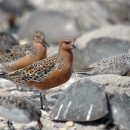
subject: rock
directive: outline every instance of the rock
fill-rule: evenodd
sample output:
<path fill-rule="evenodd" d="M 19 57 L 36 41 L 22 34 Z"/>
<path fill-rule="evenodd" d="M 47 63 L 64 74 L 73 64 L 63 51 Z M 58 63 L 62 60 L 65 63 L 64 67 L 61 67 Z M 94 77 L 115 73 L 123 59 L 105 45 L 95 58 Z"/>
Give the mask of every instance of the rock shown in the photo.
<path fill-rule="evenodd" d="M 21 0 L 23 1 L 19 0 L 2 0 L 0 4 L 0 8 L 1 8 L 5 11 L 10 12 L 8 13 L 18 14 L 22 12 L 26 6 L 27 2 L 26 0 Z"/>
<path fill-rule="evenodd" d="M 66 121 L 66 126 L 70 127 L 74 126 L 74 122 L 72 121 L 68 121 L 67 123 Z"/>
<path fill-rule="evenodd" d="M 104 75 L 100 75 L 85 77 L 85 76 L 79 80 L 81 80 L 81 82 L 88 82 L 92 81 L 90 82 L 95 83 L 102 85 L 100 86 L 103 87 L 105 92 L 110 94 L 113 95 L 116 93 L 117 93 L 121 95 L 125 93 L 126 94 L 129 96 L 130 96 L 130 88 L 129 90 L 130 82 L 130 78 L 126 76 L 122 76 L 110 74 L 106 74 Z"/>
<path fill-rule="evenodd" d="M 74 72 L 71 77 L 67 82 L 62 85 L 64 85 L 63 89 L 64 91 L 67 87 L 68 89 L 68 86 L 77 81 L 80 79 L 78 76 L 74 76 L 75 74 Z"/>
<path fill-rule="evenodd" d="M 50 114 L 50 118 L 54 119 L 52 120 L 69 121 L 73 121 L 80 122 L 91 121 L 99 119 L 104 116 L 108 113 L 107 109 L 106 100 L 106 96 L 102 87 L 99 88 L 99 84 L 93 83 L 91 81 L 85 82 L 82 80 L 80 80 L 70 85 L 61 95 L 58 99 L 57 103 L 55 105 Z"/>
<path fill-rule="evenodd" d="M 99 4 L 98 1 L 95 0 L 91 1 L 87 0 L 77 1 L 68 0 L 64 1 L 55 1 L 51 0 L 49 1 L 45 1 L 44 4 L 44 8 L 47 10 L 53 10 L 63 12 L 67 15 L 71 17 L 72 17 L 76 18 L 78 25 L 78 26 L 82 32 L 83 33 L 87 31 L 88 31 L 105 26 L 106 26 L 111 24 L 109 20 L 107 19 L 111 16 L 106 10 L 106 9 Z M 62 5 L 62 9 L 61 7 Z M 43 9 L 43 6 L 42 7 Z M 92 10 L 94 11 L 91 11 Z"/>
<path fill-rule="evenodd" d="M 54 125 L 52 123 L 48 123 L 47 126 L 48 127 L 52 127 Z"/>
<path fill-rule="evenodd" d="M 59 128 L 59 130 L 67 130 L 67 128 Z"/>
<path fill-rule="evenodd" d="M 15 87 L 16 85 L 12 82 L 8 80 L 4 79 L 0 79 L 0 87 L 1 89 L 6 88 L 10 89 L 8 88 L 12 87 Z"/>
<path fill-rule="evenodd" d="M 130 36 L 129 38 L 130 32 L 130 26 L 120 25 L 115 25 L 111 26 L 103 27 L 99 29 L 97 29 L 95 30 L 82 35 L 78 38 L 76 39 L 75 44 L 79 46 L 81 50 L 82 49 L 86 47 L 87 47 L 87 45 L 91 40 L 99 38 L 105 38 L 103 37 L 107 38 L 111 38 L 115 39 L 120 40 L 130 41 Z"/>
<path fill-rule="evenodd" d="M 9 27 L 7 19 L 8 19 L 8 12 L 7 14 L 4 10 L 3 12 L 0 8 L 0 31 L 7 30 Z"/>
<path fill-rule="evenodd" d="M 112 0 L 108 1 L 98 1 L 100 5 L 100 6 L 104 7 L 104 9 L 110 14 L 107 16 L 111 16 L 109 17 L 109 21 L 111 21 L 113 23 L 118 23 L 124 21 L 129 21 L 129 13 L 130 1 L 126 0 L 121 1 L 121 0 L 116 1 Z"/>
<path fill-rule="evenodd" d="M 130 83 L 130 78 L 126 76 L 121 76 L 108 74 L 106 75 L 100 75 L 89 77 L 83 78 L 79 81 L 82 82 L 90 82 L 99 84 L 99 86 L 103 87 L 105 92 L 107 93 L 109 101 L 108 109 L 109 111 L 109 115 L 110 113 L 112 118 L 113 116 L 113 123 L 118 125 L 119 126 L 123 126 L 126 130 L 130 129 L 130 125 L 129 122 L 130 118 L 129 114 L 130 106 L 129 100 L 130 102 L 130 87 L 129 89 Z"/>
<path fill-rule="evenodd" d="M 130 97 L 125 94 L 120 95 L 117 93 L 111 96 L 109 96 L 109 98 L 110 106 L 109 104 L 112 119 L 114 122 L 116 124 L 123 127 L 127 130 L 129 130 L 130 128 L 130 122 L 129 124 L 130 118 L 130 102 L 129 104 L 130 100 Z"/>
<path fill-rule="evenodd" d="M 18 123 L 14 123 L 13 126 L 16 130 L 22 130 L 23 128 L 23 124 Z"/>
<path fill-rule="evenodd" d="M 88 0 L 76 1 L 70 0 L 62 1 L 56 0 L 58 1 L 51 0 L 47 1 L 47 0 L 42 1 L 40 0 L 37 2 L 31 2 L 33 0 L 29 0 L 32 5 L 38 9 L 40 8 L 44 8 L 46 10 L 53 10 L 63 12 L 69 16 L 71 17 L 75 17 L 78 23 L 79 28 L 80 28 L 83 33 L 98 28 L 106 26 L 113 24 L 120 23 L 126 21 L 130 22 L 129 21 L 129 6 L 130 4 L 128 0 L 120 1 L 109 0 L 107 1 L 101 1 L 94 0 L 92 1 Z"/>
<path fill-rule="evenodd" d="M 77 54 L 75 55 L 76 52 L 74 52 L 74 65 L 73 63 L 74 68 L 78 68 L 76 69 L 87 67 L 87 66 L 92 64 L 98 61 L 107 57 L 114 56 L 121 54 L 124 54 L 128 52 L 130 45 L 130 41 L 120 40 L 108 38 L 96 38 L 98 39 L 94 39 L 87 43 L 87 46 L 83 49 L 82 50 L 82 54 L 77 55 Z M 81 63 L 82 61 L 82 65 Z"/>
<path fill-rule="evenodd" d="M 85 33 L 92 30 L 106 26 L 111 25 L 111 22 L 108 20 L 111 15 L 109 15 L 109 14 L 106 10 L 106 9 L 101 6 L 98 2 L 99 1 L 93 0 L 95 1 L 90 1 L 86 0 L 88 1 L 81 1 L 76 4 L 75 7 L 71 7 L 71 9 L 73 13 L 74 16 L 76 17 L 79 24 L 80 30 L 81 28 L 82 33 Z"/>
<path fill-rule="evenodd" d="M 61 13 L 57 11 L 42 11 L 38 12 L 34 12 L 36 13 L 26 22 L 24 24 L 19 30 L 19 33 L 18 33 L 20 40 L 22 39 L 26 39 L 30 41 L 32 38 L 33 33 L 38 30 L 43 31 L 45 33 L 46 37 L 46 41 L 50 44 L 50 43 L 59 44 L 59 40 L 65 37 L 70 37 L 75 39 L 78 35 L 79 37 L 80 32 L 77 26 L 77 24 L 74 18 L 67 16 L 63 13 Z"/>
<path fill-rule="evenodd" d="M 19 45 L 19 43 L 14 37 L 9 34 L 4 32 L 0 32 L 0 51 L 3 51 L 9 49 L 14 46 L 17 45 Z"/>
<path fill-rule="evenodd" d="M 36 128 L 37 124 L 37 123 L 38 122 L 34 121 L 32 122 L 31 122 L 27 124 L 26 125 L 24 129 Z"/>
<path fill-rule="evenodd" d="M 83 78 L 82 81 L 87 82 L 91 81 L 92 82 L 100 84 L 101 86 L 105 86 L 104 87 L 105 92 L 110 94 L 112 95 L 116 93 L 120 94 L 121 95 L 125 93 L 126 94 L 129 96 L 130 96 L 130 88 L 129 90 L 130 82 L 130 78 L 126 76 L 122 76 L 109 74 L 104 74 L 106 75 L 98 75 L 90 77 Z"/>

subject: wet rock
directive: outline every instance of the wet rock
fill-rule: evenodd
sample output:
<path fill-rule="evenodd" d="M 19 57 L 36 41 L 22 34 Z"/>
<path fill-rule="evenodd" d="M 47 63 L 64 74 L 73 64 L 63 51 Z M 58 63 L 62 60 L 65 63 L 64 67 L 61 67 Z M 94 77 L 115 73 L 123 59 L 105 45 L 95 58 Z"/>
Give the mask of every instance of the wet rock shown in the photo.
<path fill-rule="evenodd" d="M 130 41 L 121 40 L 109 38 L 96 38 L 98 39 L 94 39 L 88 42 L 86 47 L 82 49 L 82 54 L 77 55 L 77 53 L 75 57 L 75 53 L 77 52 L 74 52 L 74 68 L 83 68 L 96 62 L 107 57 L 114 56 L 121 54 L 124 54 L 128 52 L 130 45 Z M 81 63 L 82 61 L 82 65 Z M 80 62 L 77 62 L 78 61 Z"/>
<path fill-rule="evenodd" d="M 36 12 L 28 21 L 24 23 L 24 25 L 20 28 L 19 33 L 19 37 L 20 39 L 24 39 L 31 40 L 32 38 L 33 33 L 38 30 L 39 30 L 43 31 L 46 35 L 46 40 L 50 45 L 50 43 L 59 44 L 59 40 L 62 38 L 66 37 L 70 37 L 75 39 L 78 35 L 79 37 L 80 32 L 77 26 L 77 24 L 74 18 L 67 16 L 63 13 L 62 13 L 55 11 L 39 11 L 41 12 Z"/>
<path fill-rule="evenodd" d="M 106 100 L 106 96 L 102 87 L 99 88 L 99 84 L 93 83 L 90 81 L 87 82 L 82 80 L 80 80 L 70 85 L 63 93 L 59 98 L 53 109 L 50 114 L 50 118 L 51 118 L 54 120 L 67 121 L 71 120 L 72 121 L 76 121 L 80 122 L 91 121 L 98 119 L 106 115 L 108 111 L 107 112 Z"/>

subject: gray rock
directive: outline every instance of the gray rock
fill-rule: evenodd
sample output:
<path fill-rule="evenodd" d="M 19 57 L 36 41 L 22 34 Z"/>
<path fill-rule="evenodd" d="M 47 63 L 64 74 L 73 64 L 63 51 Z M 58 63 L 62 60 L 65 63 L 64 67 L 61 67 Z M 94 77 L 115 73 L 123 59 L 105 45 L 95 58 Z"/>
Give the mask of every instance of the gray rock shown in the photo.
<path fill-rule="evenodd" d="M 129 112 L 130 108 L 130 102 L 129 104 L 130 98 L 130 87 L 129 89 L 130 83 L 130 78 L 126 76 L 121 76 L 108 74 L 106 75 L 100 75 L 89 77 L 84 78 L 83 77 L 82 82 L 87 82 L 91 81 L 92 82 L 97 83 L 104 87 L 104 89 L 107 94 L 109 98 L 110 103 L 109 108 L 110 106 L 109 112 L 110 114 L 110 110 L 112 111 L 113 123 L 118 125 L 118 127 L 123 127 L 127 130 L 129 130 L 130 128 L 129 120 L 130 120 Z"/>
<path fill-rule="evenodd" d="M 130 41 L 121 40 L 109 38 L 96 38 L 98 39 L 94 39 L 88 42 L 86 47 L 83 49 L 82 50 L 82 54 L 76 55 L 78 54 L 75 54 L 77 52 L 74 52 L 74 65 L 75 65 L 74 68 L 76 67 L 77 68 L 83 68 L 96 62 L 107 57 L 114 56 L 121 54 L 124 54 L 128 52 L 130 45 Z M 81 59 L 82 61 L 80 61 Z M 82 64 L 80 63 L 82 62 Z M 80 62 L 77 62 L 78 61 Z"/>
<path fill-rule="evenodd" d="M 101 6 L 98 2 L 99 1 L 94 0 L 92 1 L 88 0 L 76 1 L 70 0 L 62 1 L 58 0 L 56 1 L 52 0 L 46 1 L 48 0 L 45 0 L 44 5 L 44 7 L 47 11 L 48 9 L 60 11 L 65 13 L 67 15 L 71 17 L 75 17 L 77 21 L 79 27 L 82 31 L 82 33 L 101 27 L 106 26 L 111 24 L 108 20 L 108 19 L 111 15 L 106 11 L 106 9 Z"/>
<path fill-rule="evenodd" d="M 108 74 L 106 75 L 100 75 L 88 77 L 81 78 L 79 81 L 82 83 L 90 83 L 92 84 L 89 86 L 94 87 L 92 86 L 91 86 L 93 83 L 98 84 L 98 87 L 100 87 L 104 89 L 104 90 L 107 94 L 109 98 L 108 97 L 110 103 L 108 108 L 109 112 L 109 114 L 112 114 L 113 119 L 113 123 L 120 127 L 120 126 L 126 129 L 127 130 L 129 130 L 130 128 L 129 120 L 130 120 L 129 112 L 130 108 L 130 102 L 129 104 L 130 98 L 130 88 L 129 90 L 130 82 L 130 78 L 126 76 L 121 76 Z M 92 98 L 95 98 L 95 94 L 94 97 Z M 79 87 L 80 89 L 80 86 Z"/>
<path fill-rule="evenodd" d="M 105 27 L 89 32 L 85 34 L 84 34 L 78 38 L 76 39 L 75 44 L 79 46 L 81 50 L 82 49 L 85 48 L 90 41 L 94 39 L 108 37 L 106 38 L 111 38 L 123 40 L 130 41 L 130 36 L 129 38 L 130 32 L 130 26 L 120 25 L 115 25 L 113 26 L 109 26 Z"/>
<path fill-rule="evenodd" d="M 60 13 L 56 11 L 41 11 L 39 12 L 35 12 L 35 14 L 19 29 L 19 33 L 18 34 L 20 39 L 26 39 L 30 41 L 32 38 L 33 33 L 38 30 L 43 31 L 45 33 L 46 37 L 46 41 L 50 44 L 50 43 L 59 44 L 59 40 L 65 37 L 70 37 L 75 39 L 78 35 L 79 37 L 80 32 L 77 26 L 77 24 L 74 18 L 67 16 L 63 13 Z"/>
<path fill-rule="evenodd" d="M 8 88 L 8 89 L 12 87 L 13 87 L 17 86 L 12 82 L 8 80 L 4 79 L 0 79 L 0 89 L 3 89 Z"/>
<path fill-rule="evenodd" d="M 92 121 L 100 118 L 104 116 L 108 113 L 107 109 L 106 100 L 106 96 L 103 89 L 100 87 L 99 89 L 99 84 L 93 83 L 91 81 L 89 82 L 84 82 L 81 80 L 78 81 L 70 85 L 63 93 L 59 98 L 53 109 L 50 114 L 50 116 L 53 120 L 68 121 L 68 120 L 82 122 L 88 121 Z"/>
<path fill-rule="evenodd" d="M 111 16 L 109 17 L 109 21 L 111 21 L 113 23 L 117 23 L 125 21 L 129 21 L 129 15 L 130 1 L 128 0 L 122 0 L 124 1 L 120 0 L 117 1 L 113 0 L 110 0 L 106 1 L 98 1 L 100 5 L 100 6 L 104 7 L 104 9 L 110 14 L 107 16 Z"/>
<path fill-rule="evenodd" d="M 4 11 L 0 9 L 0 31 L 7 30 L 9 27 L 7 19 L 8 19 L 8 13 L 7 13 Z"/>
<path fill-rule="evenodd" d="M 5 51 L 6 49 L 10 49 L 12 47 L 16 45 L 19 45 L 19 43 L 14 37 L 9 34 L 4 32 L 0 32 L 0 51 Z"/>
<path fill-rule="evenodd" d="M 0 4 L 0 8 L 4 9 L 3 10 L 13 14 L 18 14 L 22 12 L 25 7 L 27 3 L 27 1 L 25 0 L 1 0 Z"/>
<path fill-rule="evenodd" d="M 121 95 L 117 94 L 112 95 L 114 96 L 109 96 L 110 106 L 109 106 L 110 108 L 112 119 L 114 122 L 116 124 L 120 126 L 126 128 L 124 129 L 129 130 L 130 128 L 130 122 L 129 124 L 130 118 L 130 102 L 129 104 L 130 100 L 130 97 L 125 94 Z"/>
<path fill-rule="evenodd" d="M 34 5 L 37 9 L 42 8 L 46 9 L 47 10 L 55 10 L 63 12 L 69 16 L 74 17 L 76 18 L 79 26 L 83 33 L 87 31 L 90 31 L 94 29 L 106 26 L 113 24 L 122 23 L 120 22 L 128 21 L 129 23 L 129 10 L 130 2 L 127 0 L 122 1 L 120 0 L 116 1 L 112 0 L 104 0 L 106 1 L 99 0 L 101 1 L 93 0 L 94 1 L 86 0 L 79 1 L 68 0 L 64 1 L 56 0 L 58 1 L 50 0 L 49 1 L 45 0 L 43 1 L 39 0 L 39 1 L 35 3 L 34 1 L 29 3 L 33 3 L 30 5 Z M 28 0 L 31 1 L 33 0 Z"/>

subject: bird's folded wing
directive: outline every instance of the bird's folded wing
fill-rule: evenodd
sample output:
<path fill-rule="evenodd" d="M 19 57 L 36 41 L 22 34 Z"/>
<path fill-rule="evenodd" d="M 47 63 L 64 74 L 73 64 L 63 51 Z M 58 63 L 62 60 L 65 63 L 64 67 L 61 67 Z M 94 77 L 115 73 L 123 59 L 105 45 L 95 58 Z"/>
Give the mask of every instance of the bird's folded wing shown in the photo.
<path fill-rule="evenodd" d="M 30 51 L 31 45 L 33 43 L 27 43 L 29 44 L 22 45 L 18 45 L 13 47 L 9 49 L 4 51 L 3 53 L 2 51 L 2 57 L 1 57 L 4 63 L 7 62 L 5 63 L 12 62 L 21 58 L 27 55 L 27 51 Z"/>
<path fill-rule="evenodd" d="M 57 64 L 58 65 L 60 64 L 55 60 L 53 60 L 53 57 L 48 57 L 50 58 L 47 58 L 43 60 L 37 62 L 24 68 L 11 73 L 8 76 L 8 78 L 16 78 L 23 81 L 35 81 L 37 82 L 44 81 L 44 80 L 47 76 L 48 75 L 52 72 L 52 70 L 56 68 Z"/>

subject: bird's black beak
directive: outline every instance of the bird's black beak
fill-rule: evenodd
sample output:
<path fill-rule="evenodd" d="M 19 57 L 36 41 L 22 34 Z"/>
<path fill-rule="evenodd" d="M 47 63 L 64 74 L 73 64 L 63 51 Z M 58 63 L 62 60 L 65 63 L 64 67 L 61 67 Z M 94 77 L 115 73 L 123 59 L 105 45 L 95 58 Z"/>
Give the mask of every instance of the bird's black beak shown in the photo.
<path fill-rule="evenodd" d="M 71 47 L 73 47 L 71 48 L 81 52 L 82 54 L 82 51 L 77 48 L 73 43 Z"/>
<path fill-rule="evenodd" d="M 42 40 L 42 45 L 46 45 L 46 46 L 50 47 L 48 43 L 46 42 L 44 38 Z"/>

